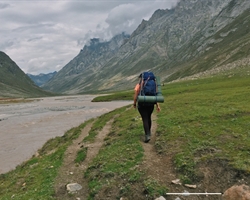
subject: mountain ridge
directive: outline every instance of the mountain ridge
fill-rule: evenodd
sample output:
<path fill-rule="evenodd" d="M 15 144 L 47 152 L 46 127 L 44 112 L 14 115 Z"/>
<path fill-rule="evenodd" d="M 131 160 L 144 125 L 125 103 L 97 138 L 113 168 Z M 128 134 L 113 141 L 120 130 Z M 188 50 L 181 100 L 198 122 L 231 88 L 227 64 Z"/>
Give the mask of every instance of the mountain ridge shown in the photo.
<path fill-rule="evenodd" d="M 103 41 L 99 38 L 94 38 L 79 51 L 78 55 L 70 61 L 52 78 L 39 88 L 41 95 L 44 91 L 50 91 L 59 94 L 80 94 L 103 93 L 132 89 L 137 80 L 138 75 L 143 71 L 151 70 L 160 77 L 162 82 L 170 82 L 189 77 L 195 77 L 208 71 L 216 71 L 217 68 L 229 68 L 242 66 L 242 63 L 249 65 L 248 60 L 250 56 L 248 49 L 250 38 L 250 27 L 246 24 L 250 24 L 250 2 L 245 0 L 210 0 L 200 1 L 196 0 L 188 1 L 181 0 L 176 7 L 169 9 L 160 9 L 156 10 L 148 21 L 144 20 L 141 23 L 133 33 L 129 35 L 124 32 L 115 36 L 108 41 Z M 22 92 L 18 92 L 12 87 L 13 81 L 9 80 L 8 84 L 1 83 L 1 90 L 3 95 L 16 96 L 22 96 Z M 26 97 L 27 92 L 25 88 L 20 89 L 21 84 L 17 84 L 18 90 L 23 90 Z M 20 77 L 15 77 L 13 80 L 17 79 L 22 80 L 23 74 L 20 73 Z M 23 87 L 29 87 L 34 83 L 29 83 L 28 86 L 24 83 Z M 8 77 L 8 74 L 2 74 L 2 77 Z M 13 90 L 13 94 L 8 92 Z"/>
<path fill-rule="evenodd" d="M 152 70 L 161 77 L 162 81 L 170 81 L 201 72 L 221 65 L 218 55 L 216 61 L 210 61 L 215 56 L 209 53 L 220 45 L 222 49 L 229 48 L 222 42 L 228 40 L 230 34 L 237 35 L 241 30 L 234 23 L 238 16 L 245 15 L 249 16 L 250 3 L 244 0 L 225 0 L 187 1 L 181 0 L 174 9 L 156 10 L 152 16 L 148 21 L 144 20 L 130 36 L 123 39 L 122 45 L 117 45 L 116 53 L 102 51 L 94 52 L 100 56 L 92 56 L 87 53 L 87 46 L 83 48 L 81 53 L 76 56 L 71 62 L 81 59 L 83 62 L 74 66 L 69 63 L 53 78 L 49 82 L 44 85 L 44 89 L 67 94 L 101 92 L 123 90 L 131 88 L 137 80 L 138 74 L 145 70 Z M 201 58 L 208 57 L 205 67 L 199 64 Z M 72 70 L 73 67 L 80 67 L 78 73 L 73 73 L 66 77 Z M 85 65 L 84 60 L 93 60 L 91 64 Z M 236 28 L 225 31 L 229 26 Z M 62 79 L 58 79 L 59 76 L 66 78 Z M 241 38 L 234 38 L 235 41 Z M 195 66 L 191 71 L 191 66 Z M 113 38 L 109 41 L 113 42 Z"/>
<path fill-rule="evenodd" d="M 117 49 L 122 45 L 123 45 L 124 39 L 128 38 L 128 34 L 123 33 L 122 34 L 115 36 L 112 41 L 105 42 L 101 42 L 96 38 L 91 40 L 90 45 L 85 45 L 84 47 L 74 59 L 72 60 L 62 69 L 47 83 L 42 87 L 46 90 L 50 90 L 54 91 L 63 92 L 63 88 L 69 88 L 69 94 L 74 94 L 80 92 L 78 91 L 75 92 L 75 86 L 80 84 L 84 81 L 81 77 L 87 74 L 93 75 L 98 72 L 99 68 L 103 67 L 103 63 L 107 63 L 111 59 L 113 55 L 117 53 Z M 94 80 L 91 75 L 88 79 L 90 80 Z M 53 82 L 58 82 L 58 84 L 53 84 Z M 100 51 L 95 51 L 98 49 Z"/>

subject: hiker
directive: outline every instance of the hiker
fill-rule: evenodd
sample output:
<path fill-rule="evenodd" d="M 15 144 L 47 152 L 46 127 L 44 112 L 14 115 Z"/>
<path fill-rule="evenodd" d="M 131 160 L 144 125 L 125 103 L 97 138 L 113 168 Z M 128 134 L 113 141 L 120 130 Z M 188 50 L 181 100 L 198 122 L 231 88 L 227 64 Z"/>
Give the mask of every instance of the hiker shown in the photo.
<path fill-rule="evenodd" d="M 154 106 L 155 104 L 158 112 L 160 111 L 160 108 L 159 103 L 143 102 L 138 102 L 137 106 L 143 122 L 143 126 L 145 134 L 145 141 L 143 142 L 147 143 L 150 141 L 151 133 L 151 127 L 152 123 L 151 116 L 154 109 Z M 134 89 L 134 105 L 133 103 L 134 108 L 136 108 L 137 98 L 141 90 L 141 86 L 143 83 L 142 84 L 143 79 L 142 78 L 142 74 L 140 74 L 139 79 L 139 83 L 137 84 L 136 85 Z"/>

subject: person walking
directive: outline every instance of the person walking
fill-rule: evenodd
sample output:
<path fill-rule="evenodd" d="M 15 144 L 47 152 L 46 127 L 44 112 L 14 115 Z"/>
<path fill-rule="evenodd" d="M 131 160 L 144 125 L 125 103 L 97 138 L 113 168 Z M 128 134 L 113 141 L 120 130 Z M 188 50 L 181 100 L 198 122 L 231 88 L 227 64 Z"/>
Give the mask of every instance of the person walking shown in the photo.
<path fill-rule="evenodd" d="M 139 83 L 137 84 L 136 85 L 134 89 L 134 99 L 133 97 L 134 103 L 133 105 L 135 109 L 137 107 L 142 119 L 144 131 L 145 133 L 145 141 L 143 142 L 147 143 L 150 141 L 151 137 L 151 131 L 152 121 L 151 116 L 154 110 L 154 105 L 156 105 L 156 108 L 158 112 L 161 110 L 159 104 L 160 103 L 142 102 L 138 102 L 137 104 L 137 98 L 140 93 L 141 89 L 141 87 L 144 83 L 143 82 L 142 74 L 140 74 L 139 79 Z"/>

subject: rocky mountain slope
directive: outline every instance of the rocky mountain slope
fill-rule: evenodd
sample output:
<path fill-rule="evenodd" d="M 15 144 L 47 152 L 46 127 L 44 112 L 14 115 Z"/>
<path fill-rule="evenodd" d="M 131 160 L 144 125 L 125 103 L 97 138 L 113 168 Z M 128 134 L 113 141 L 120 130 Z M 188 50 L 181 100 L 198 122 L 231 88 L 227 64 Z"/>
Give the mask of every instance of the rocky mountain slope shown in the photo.
<path fill-rule="evenodd" d="M 46 92 L 41 89 L 37 86 L 34 83 L 16 64 L 10 57 L 3 52 L 0 51 L 0 98 L 5 97 L 33 97 L 48 96 L 52 94 L 50 92 Z"/>
<path fill-rule="evenodd" d="M 27 74 L 31 79 L 37 86 L 41 86 L 50 80 L 57 72 L 55 70 L 54 72 L 46 74 L 41 73 L 38 75 L 34 75 L 27 73 Z"/>
<path fill-rule="evenodd" d="M 99 83 L 99 76 L 100 72 L 102 76 L 106 76 L 103 73 L 103 66 L 111 60 L 123 44 L 130 36 L 123 33 L 116 36 L 110 41 L 106 42 L 100 42 L 99 39 L 95 38 L 91 40 L 89 45 L 84 46 L 84 47 L 76 57 L 72 60 L 62 69 L 47 83 L 43 87 L 44 89 L 53 91 L 71 93 L 71 94 L 78 93 L 85 90 L 86 86 L 86 83 L 93 83 L 91 84 Z M 91 85 L 88 89 L 91 90 Z"/>
<path fill-rule="evenodd" d="M 148 21 L 143 20 L 136 30 L 129 37 L 122 34 L 113 38 L 108 42 L 101 42 L 97 39 L 93 39 L 90 44 L 85 46 L 77 56 L 71 61 L 54 77 L 44 86 L 45 89 L 57 92 L 72 94 L 77 93 L 103 92 L 107 91 L 127 89 L 133 87 L 139 73 L 144 70 L 152 70 L 161 77 L 161 80 L 166 82 L 189 76 L 215 68 L 231 64 L 236 67 L 244 62 L 248 64 L 249 53 L 248 49 L 250 36 L 249 21 L 250 23 L 250 2 L 246 0 L 206 0 L 202 1 L 196 0 L 189 1 L 181 0 L 176 7 L 170 10 L 157 10 Z"/>

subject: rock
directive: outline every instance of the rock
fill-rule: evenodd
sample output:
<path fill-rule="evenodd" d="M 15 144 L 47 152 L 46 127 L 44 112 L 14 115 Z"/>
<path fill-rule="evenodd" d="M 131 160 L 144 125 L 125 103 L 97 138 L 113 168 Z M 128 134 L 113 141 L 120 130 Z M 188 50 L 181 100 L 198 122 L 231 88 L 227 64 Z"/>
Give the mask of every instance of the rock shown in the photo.
<path fill-rule="evenodd" d="M 225 200 L 250 200 L 250 187 L 246 185 L 243 184 L 243 185 L 232 186 L 232 187 L 226 190 L 222 196 L 222 199 Z"/>
<path fill-rule="evenodd" d="M 66 188 L 67 188 L 68 193 L 76 193 L 77 191 L 82 189 L 82 186 L 80 184 L 76 183 L 69 183 L 71 184 L 67 184 Z"/>
<path fill-rule="evenodd" d="M 172 182 L 173 184 L 177 184 L 181 185 L 180 179 L 175 179 L 177 180 L 172 180 Z"/>
<path fill-rule="evenodd" d="M 160 198 L 154 199 L 157 200 L 167 200 L 162 196 L 158 197 Z"/>
<path fill-rule="evenodd" d="M 184 185 L 189 188 L 194 188 L 194 189 L 198 186 L 194 185 L 186 184 Z"/>
<path fill-rule="evenodd" d="M 35 157 L 39 157 L 40 156 L 39 152 L 36 152 L 35 155 Z"/>

